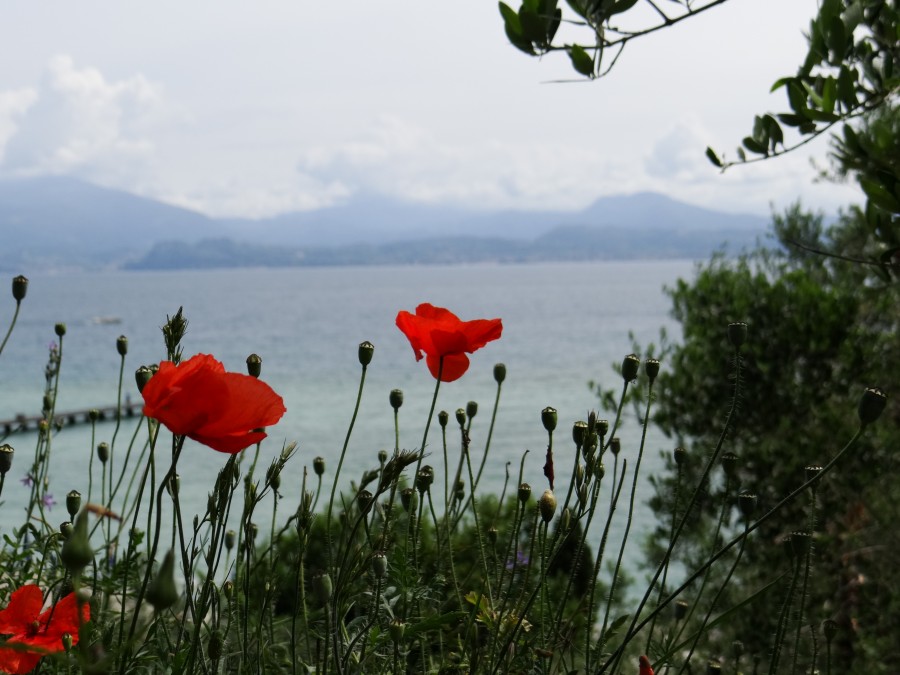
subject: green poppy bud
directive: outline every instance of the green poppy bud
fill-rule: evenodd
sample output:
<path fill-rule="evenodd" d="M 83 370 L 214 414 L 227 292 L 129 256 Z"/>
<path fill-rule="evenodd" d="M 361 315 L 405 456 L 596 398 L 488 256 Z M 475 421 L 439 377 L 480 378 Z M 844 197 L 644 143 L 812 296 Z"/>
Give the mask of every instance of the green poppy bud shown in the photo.
<path fill-rule="evenodd" d="M 555 513 L 557 506 L 557 500 L 550 489 L 544 491 L 538 503 L 540 514 L 545 523 L 549 523 L 552 519 Z"/>
<path fill-rule="evenodd" d="M 683 447 L 679 446 L 674 449 L 673 454 L 674 460 L 677 466 L 683 466 L 687 458 L 687 450 Z"/>
<path fill-rule="evenodd" d="M 124 335 L 120 335 L 116 341 L 116 346 L 118 354 L 123 357 L 127 355 L 128 347 L 128 338 Z"/>
<path fill-rule="evenodd" d="M 476 416 L 478 411 L 478 403 L 474 401 L 469 401 L 466 406 L 466 414 L 470 420 Z"/>
<path fill-rule="evenodd" d="M 24 275 L 18 275 L 12 279 L 12 293 L 14 298 L 18 304 L 25 298 L 27 291 L 29 281 Z"/>
<path fill-rule="evenodd" d="M 402 507 L 406 513 L 414 512 L 417 507 L 418 497 L 414 488 L 409 488 L 409 487 L 402 490 L 400 494 Z"/>
<path fill-rule="evenodd" d="M 602 480 L 605 475 L 605 467 L 603 463 L 597 462 L 594 469 L 594 473 L 597 480 Z"/>
<path fill-rule="evenodd" d="M 416 476 L 415 484 L 420 493 L 428 490 L 432 484 L 434 479 L 434 469 L 429 464 L 421 467 Z"/>
<path fill-rule="evenodd" d="M 100 462 L 104 464 L 108 461 L 110 454 L 110 450 L 109 445 L 105 442 L 100 442 L 97 447 L 97 456 Z"/>
<path fill-rule="evenodd" d="M 392 640 L 396 643 L 402 642 L 403 640 L 407 624 L 397 617 L 391 621 L 388 627 L 388 632 Z"/>
<path fill-rule="evenodd" d="M 250 376 L 255 378 L 259 378 L 261 373 L 262 361 L 261 357 L 253 352 L 247 357 L 246 362 L 247 371 Z"/>
<path fill-rule="evenodd" d="M 640 358 L 635 354 L 629 354 L 624 358 L 621 371 L 624 381 L 628 383 L 632 382 L 637 379 L 640 363 Z"/>
<path fill-rule="evenodd" d="M 743 516 L 747 519 L 751 518 L 756 509 L 758 499 L 756 494 L 748 491 L 743 491 L 738 497 L 738 504 Z"/>
<path fill-rule="evenodd" d="M 655 380 L 658 375 L 660 367 L 660 362 L 656 359 L 647 359 L 645 362 L 645 372 L 649 379 L 651 383 Z"/>
<path fill-rule="evenodd" d="M 316 475 L 321 477 L 325 471 L 325 459 L 320 456 L 316 456 L 313 461 L 313 468 Z"/>
<path fill-rule="evenodd" d="M 438 422 L 442 429 L 445 429 L 448 423 L 449 419 L 449 414 L 443 410 L 438 413 Z"/>
<path fill-rule="evenodd" d="M 886 395 L 879 388 L 869 388 L 864 391 L 859 404 L 858 413 L 861 424 L 865 426 L 876 421 L 883 411 L 886 405 Z"/>
<path fill-rule="evenodd" d="M 237 535 L 235 530 L 231 529 L 226 531 L 224 539 L 224 544 L 227 551 L 231 551 L 234 547 L 236 542 L 236 537 Z"/>
<path fill-rule="evenodd" d="M 73 523 L 70 521 L 65 521 L 59 525 L 59 530 L 63 540 L 67 540 L 73 532 Z"/>
<path fill-rule="evenodd" d="M 222 589 L 223 594 L 228 602 L 232 601 L 234 594 L 234 583 L 230 580 L 223 582 Z"/>
<path fill-rule="evenodd" d="M 721 459 L 724 473 L 729 478 L 734 478 L 736 474 L 739 460 L 738 456 L 734 453 L 728 452 L 723 455 Z"/>
<path fill-rule="evenodd" d="M 544 427 L 548 432 L 553 432 L 556 428 L 558 420 L 558 413 L 556 409 L 548 406 L 541 411 L 541 420 Z"/>
<path fill-rule="evenodd" d="M 74 518 L 80 509 L 81 505 L 81 493 L 75 490 L 71 490 L 66 497 L 66 507 L 70 517 Z"/>
<path fill-rule="evenodd" d="M 170 549 L 165 555 L 162 563 L 156 575 L 147 588 L 146 595 L 147 600 L 158 613 L 173 606 L 177 601 L 179 596 L 174 577 L 174 552 Z"/>
<path fill-rule="evenodd" d="M 404 399 L 402 390 L 398 389 L 392 389 L 389 395 L 389 401 L 392 408 L 397 412 L 402 405 Z"/>
<path fill-rule="evenodd" d="M 466 422 L 466 417 L 465 410 L 461 408 L 456 410 L 455 416 L 458 423 L 460 427 L 464 427 Z"/>
<path fill-rule="evenodd" d="M 605 436 L 609 429 L 610 424 L 608 420 L 604 419 L 600 419 L 596 421 L 595 430 L 596 432 L 601 438 Z"/>
<path fill-rule="evenodd" d="M 531 495 L 532 489 L 528 483 L 524 482 L 519 485 L 518 491 L 518 498 L 520 502 L 524 505 L 529 501 Z"/>
<path fill-rule="evenodd" d="M 135 373 L 135 379 L 139 392 L 142 392 L 144 387 L 153 375 L 153 372 L 151 368 L 147 366 L 140 366 Z"/>
<path fill-rule="evenodd" d="M 574 442 L 577 447 L 582 447 L 584 442 L 587 430 L 587 423 L 583 421 L 578 421 L 574 423 L 572 431 L 572 437 Z"/>
<path fill-rule="evenodd" d="M 494 367 L 493 372 L 493 376 L 495 380 L 498 384 L 502 384 L 505 380 L 506 376 L 506 367 L 504 363 L 497 363 Z"/>
<path fill-rule="evenodd" d="M 610 441 L 610 450 L 615 457 L 620 453 L 621 449 L 621 442 L 619 437 L 613 437 Z"/>
<path fill-rule="evenodd" d="M 69 653 L 73 646 L 73 638 L 71 634 L 67 632 L 62 634 L 61 639 L 65 652 Z"/>
<path fill-rule="evenodd" d="M 728 325 L 727 330 L 728 339 L 732 346 L 739 349 L 746 341 L 748 330 L 748 325 L 744 322 L 733 322 Z"/>
<path fill-rule="evenodd" d="M 0 475 L 5 475 L 11 468 L 14 455 L 14 448 L 8 444 L 0 445 Z"/>
<path fill-rule="evenodd" d="M 388 458 L 388 452 L 384 449 L 378 450 L 378 458 L 379 464 L 383 466 L 386 462 Z"/>
<path fill-rule="evenodd" d="M 66 540 L 62 548 L 61 555 L 62 562 L 71 573 L 77 574 L 93 560 L 94 552 L 90 545 L 86 511 L 82 511 L 75 520 L 71 536 Z"/>
<path fill-rule="evenodd" d="M 324 606 L 330 601 L 333 591 L 333 585 L 330 576 L 325 572 L 319 572 L 312 577 L 311 584 L 313 595 L 320 605 Z"/>
<path fill-rule="evenodd" d="M 65 323 L 60 322 L 56 324 L 54 329 L 55 333 L 59 337 L 63 337 L 67 331 Z"/>
<path fill-rule="evenodd" d="M 374 352 L 374 346 L 370 341 L 365 341 L 359 344 L 358 355 L 359 363 L 364 367 L 368 366 L 372 360 Z"/>
<path fill-rule="evenodd" d="M 388 565 L 386 556 L 384 552 L 377 552 L 373 554 L 372 561 L 372 572 L 376 579 L 381 579 L 385 577 Z"/>

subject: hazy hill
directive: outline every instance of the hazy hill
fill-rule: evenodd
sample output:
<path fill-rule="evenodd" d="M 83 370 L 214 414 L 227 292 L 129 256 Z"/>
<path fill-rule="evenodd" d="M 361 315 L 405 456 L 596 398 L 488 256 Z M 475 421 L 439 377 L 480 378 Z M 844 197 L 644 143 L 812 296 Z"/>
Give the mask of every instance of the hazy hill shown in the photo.
<path fill-rule="evenodd" d="M 659 194 L 647 193 L 601 198 L 582 211 L 487 211 L 409 203 L 379 196 L 359 195 L 338 206 L 307 212 L 290 213 L 263 219 L 213 219 L 197 212 L 66 177 L 47 177 L 0 181 L 0 268 L 9 271 L 79 267 L 202 267 L 244 265 L 349 264 L 492 260 L 575 259 L 621 257 L 704 257 L 726 240 L 735 248 L 749 242 L 766 227 L 766 217 L 730 214 L 685 204 Z"/>

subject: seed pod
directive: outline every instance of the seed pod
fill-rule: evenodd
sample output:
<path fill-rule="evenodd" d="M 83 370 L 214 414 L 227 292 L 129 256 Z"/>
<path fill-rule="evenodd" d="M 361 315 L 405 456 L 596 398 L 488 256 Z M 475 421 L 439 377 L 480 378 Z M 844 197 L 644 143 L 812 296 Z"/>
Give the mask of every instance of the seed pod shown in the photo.
<path fill-rule="evenodd" d="M 732 346 L 739 348 L 745 343 L 748 331 L 748 325 L 744 322 L 733 322 L 728 325 L 727 330 L 728 339 Z"/>
<path fill-rule="evenodd" d="M 461 428 L 465 426 L 466 421 L 466 417 L 465 410 L 461 408 L 458 408 L 455 413 L 456 420 Z"/>
<path fill-rule="evenodd" d="M 153 375 L 153 372 L 149 366 L 140 366 L 135 373 L 135 379 L 139 392 L 142 392 L 144 387 Z"/>
<path fill-rule="evenodd" d="M 399 389 L 392 389 L 389 395 L 389 402 L 392 408 L 397 412 L 402 405 L 404 399 L 403 395 L 403 391 Z"/>
<path fill-rule="evenodd" d="M 127 355 L 128 347 L 128 338 L 124 335 L 120 335 L 116 341 L 116 346 L 118 354 L 123 357 Z"/>
<path fill-rule="evenodd" d="M 0 475 L 5 475 L 11 468 L 14 455 L 14 448 L 8 444 L 0 445 Z"/>
<path fill-rule="evenodd" d="M 74 519 L 81 506 L 81 493 L 76 490 L 71 490 L 66 497 L 66 505 L 67 511 L 72 518 Z"/>
<path fill-rule="evenodd" d="M 540 514 L 545 523 L 549 523 L 552 519 L 555 513 L 557 506 L 557 500 L 550 489 L 544 491 L 538 503 Z"/>
<path fill-rule="evenodd" d="M 325 471 L 325 459 L 320 456 L 316 456 L 313 461 L 313 465 L 314 473 L 318 476 L 322 476 Z"/>
<path fill-rule="evenodd" d="M 406 513 L 414 512 L 417 507 L 418 497 L 414 488 L 409 487 L 402 490 L 400 495 L 401 499 L 401 503 Z"/>
<path fill-rule="evenodd" d="M 558 420 L 558 414 L 556 409 L 548 406 L 541 411 L 541 418 L 544 428 L 549 432 L 553 432 L 556 428 Z"/>
<path fill-rule="evenodd" d="M 635 354 L 629 354 L 623 360 L 621 373 L 624 381 L 628 383 L 632 382 L 637 379 L 640 363 L 640 358 Z"/>
<path fill-rule="evenodd" d="M 682 466 L 687 458 L 687 450 L 683 447 L 679 446 L 674 449 L 673 454 L 674 460 L 677 466 Z"/>
<path fill-rule="evenodd" d="M 501 363 L 496 363 L 493 370 L 493 375 L 495 380 L 498 384 L 502 384 L 505 380 L 507 372 L 505 364 Z"/>
<path fill-rule="evenodd" d="M 66 334 L 67 330 L 65 323 L 60 322 L 56 324 L 54 329 L 57 336 L 62 338 Z"/>
<path fill-rule="evenodd" d="M 12 294 L 18 305 L 25 297 L 27 292 L 27 290 L 29 281 L 24 275 L 18 275 L 12 279 Z"/>
<path fill-rule="evenodd" d="M 573 441 L 578 448 L 583 446 L 587 430 L 587 423 L 584 421 L 576 421 L 573 426 L 572 435 Z"/>
<path fill-rule="evenodd" d="M 360 344 L 358 350 L 358 357 L 360 364 L 364 367 L 368 366 L 372 361 L 374 350 L 374 346 L 370 341 L 365 341 Z"/>
<path fill-rule="evenodd" d="M 656 359 L 647 359 L 645 362 L 645 371 L 651 383 L 655 380 L 658 375 L 660 367 L 660 361 Z"/>
<path fill-rule="evenodd" d="M 527 483 L 524 482 L 519 485 L 518 491 L 518 497 L 519 501 L 523 504 L 527 503 L 530 498 L 532 490 L 531 486 Z"/>
<path fill-rule="evenodd" d="M 865 426 L 874 422 L 879 418 L 886 405 L 886 395 L 879 388 L 868 388 L 864 392 L 860 400 L 858 411 L 859 418 L 862 425 Z"/>
<path fill-rule="evenodd" d="M 747 519 L 751 518 L 756 509 L 758 499 L 756 494 L 748 491 L 745 491 L 740 493 L 738 500 L 739 507 L 743 516 Z"/>
<path fill-rule="evenodd" d="M 388 565 L 386 556 L 384 552 L 377 552 L 373 554 L 372 561 L 372 571 L 374 576 L 378 579 L 382 579 L 386 574 Z"/>
<path fill-rule="evenodd" d="M 445 429 L 448 423 L 449 419 L 449 414 L 443 410 L 438 413 L 438 422 L 442 429 Z"/>
<path fill-rule="evenodd" d="M 478 403 L 475 401 L 468 401 L 466 407 L 466 414 L 470 420 L 476 416 L 478 412 Z"/>
<path fill-rule="evenodd" d="M 250 376 L 255 378 L 259 378 L 261 373 L 262 361 L 261 357 L 254 353 L 247 356 L 246 363 L 247 371 Z"/>
<path fill-rule="evenodd" d="M 728 452 L 723 455 L 721 459 L 724 473 L 729 478 L 734 478 L 737 471 L 738 457 L 735 453 Z"/>

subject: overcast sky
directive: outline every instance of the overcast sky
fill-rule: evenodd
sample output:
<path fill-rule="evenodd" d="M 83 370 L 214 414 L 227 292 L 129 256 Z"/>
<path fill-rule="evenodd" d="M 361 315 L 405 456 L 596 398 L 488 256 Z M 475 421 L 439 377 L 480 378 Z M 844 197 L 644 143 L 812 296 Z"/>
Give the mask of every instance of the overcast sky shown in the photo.
<path fill-rule="evenodd" d="M 381 194 L 409 200 L 487 208 L 581 208 L 600 196 L 652 190 L 689 202 L 731 211 L 766 214 L 801 197 L 806 204 L 829 212 L 859 198 L 851 187 L 816 183 L 811 156 L 826 166 L 827 144 L 820 140 L 804 154 L 718 173 L 703 156 L 707 144 L 732 155 L 756 113 L 783 109 L 784 92 L 767 93 L 775 79 L 793 73 L 805 52 L 803 33 L 815 11 L 817 0 L 732 0 L 700 17 L 631 44 L 610 77 L 594 83 L 557 84 L 549 81 L 573 76 L 567 57 L 529 58 L 508 44 L 494 0 L 384 0 L 320 0 L 157 0 L 145 2 L 7 0 L 0 5 L 0 176 L 66 174 L 217 215 L 262 216 L 335 204 L 356 194 Z"/>

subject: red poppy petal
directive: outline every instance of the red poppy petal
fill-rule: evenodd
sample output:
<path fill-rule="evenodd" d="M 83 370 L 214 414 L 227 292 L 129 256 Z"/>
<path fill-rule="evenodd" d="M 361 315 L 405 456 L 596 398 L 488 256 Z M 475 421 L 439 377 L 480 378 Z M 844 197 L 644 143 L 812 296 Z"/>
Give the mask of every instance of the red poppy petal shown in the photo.
<path fill-rule="evenodd" d="M 437 379 L 440 372 L 440 380 L 443 382 L 451 382 L 460 378 L 467 370 L 469 366 L 469 358 L 464 354 L 452 354 L 443 356 L 443 365 L 440 364 L 441 357 L 437 356 L 428 355 L 426 361 L 431 374 Z"/>
<path fill-rule="evenodd" d="M 423 325 L 415 316 L 406 311 L 402 311 L 397 314 L 396 323 L 397 327 L 405 334 L 411 345 L 415 354 L 417 361 L 421 359 L 426 348 L 430 346 L 430 341 L 426 341 L 427 329 L 423 330 Z"/>
<path fill-rule="evenodd" d="M 429 303 L 422 303 L 416 307 L 416 316 L 420 318 L 442 323 L 455 324 L 462 323 L 460 319 L 453 313 L 445 308 L 433 306 Z"/>
<path fill-rule="evenodd" d="M 471 352 L 485 346 L 488 342 L 499 339 L 502 333 L 502 321 L 499 319 L 480 319 L 462 323 L 462 328 L 468 343 L 468 347 L 466 351 Z"/>
<path fill-rule="evenodd" d="M 16 675 L 27 673 L 34 669 L 40 660 L 41 655 L 22 651 L 4 648 L 0 648 L 0 671 Z"/>
<path fill-rule="evenodd" d="M 42 591 L 38 586 L 29 583 L 13 592 L 6 608 L 0 611 L 0 634 L 11 635 L 24 634 L 30 624 L 38 618 L 44 603 Z"/>
<path fill-rule="evenodd" d="M 437 356 L 455 354 L 459 354 L 465 352 L 471 352 L 467 338 L 465 334 L 458 330 L 450 331 L 435 329 L 431 333 L 433 343 L 435 348 L 432 353 Z"/>
<path fill-rule="evenodd" d="M 79 621 L 79 603 L 74 593 L 69 593 L 51 608 L 42 613 L 39 619 L 42 629 L 38 634 L 28 639 L 27 643 L 54 652 L 62 650 L 62 635 L 68 633 L 72 636 L 73 644 L 77 644 L 80 625 L 90 620 L 90 606 L 87 601 L 80 604 L 81 616 Z"/>
<path fill-rule="evenodd" d="M 219 402 L 218 407 L 205 423 L 196 425 L 190 432 L 206 436 L 222 436 L 245 432 L 261 427 L 271 426 L 277 423 L 286 411 L 282 398 L 265 383 L 248 375 L 233 373 L 220 374 L 215 385 L 218 389 L 216 396 Z"/>
<path fill-rule="evenodd" d="M 208 446 L 217 451 L 230 454 L 235 454 L 261 441 L 267 437 L 266 432 L 257 432 L 256 431 L 223 436 L 205 436 L 201 434 L 190 434 L 189 437 L 198 442 Z"/>

